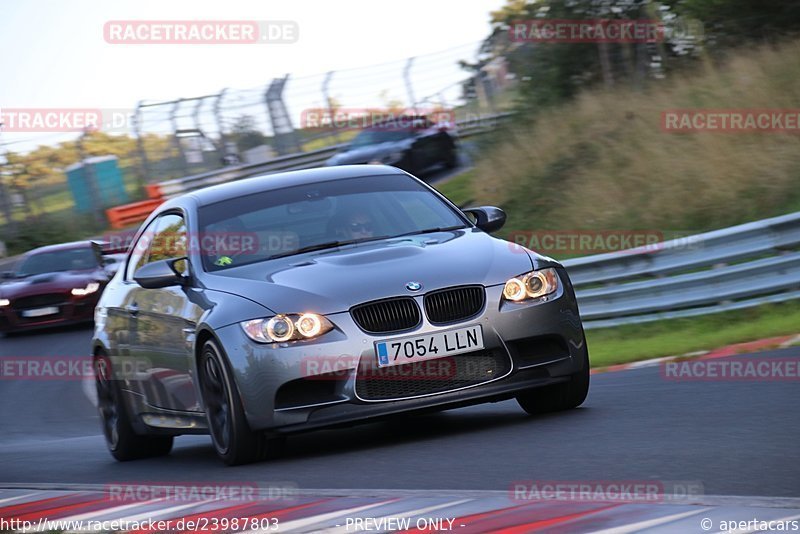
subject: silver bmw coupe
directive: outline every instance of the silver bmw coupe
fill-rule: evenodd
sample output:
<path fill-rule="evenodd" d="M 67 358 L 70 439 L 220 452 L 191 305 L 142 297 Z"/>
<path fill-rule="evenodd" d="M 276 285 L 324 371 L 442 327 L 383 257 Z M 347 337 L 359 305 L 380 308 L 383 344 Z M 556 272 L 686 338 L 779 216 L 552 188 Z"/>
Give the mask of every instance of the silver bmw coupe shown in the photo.
<path fill-rule="evenodd" d="M 574 292 L 565 269 L 556 261 L 489 235 L 503 226 L 506 214 L 495 206 L 460 209 L 434 189 L 404 171 L 379 164 L 322 168 L 262 176 L 199 190 L 165 202 L 143 224 L 131 242 L 125 262 L 104 291 L 96 309 L 92 350 L 100 416 L 109 450 L 120 461 L 169 454 L 175 435 L 209 433 L 218 456 L 229 465 L 262 460 L 278 450 L 288 434 L 406 413 L 445 409 L 514 398 L 531 414 L 576 408 L 585 400 L 589 385 L 588 352 Z"/>

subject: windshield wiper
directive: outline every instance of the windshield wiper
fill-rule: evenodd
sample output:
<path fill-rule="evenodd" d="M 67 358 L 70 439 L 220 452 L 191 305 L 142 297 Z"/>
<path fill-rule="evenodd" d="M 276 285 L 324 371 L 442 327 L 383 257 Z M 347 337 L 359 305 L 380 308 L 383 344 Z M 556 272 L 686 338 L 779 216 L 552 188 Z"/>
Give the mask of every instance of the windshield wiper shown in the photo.
<path fill-rule="evenodd" d="M 288 251 L 273 255 L 268 257 L 267 260 L 274 259 L 310 252 L 334 248 L 336 248 L 347 245 L 383 239 L 385 239 L 389 236 L 376 236 L 374 237 L 370 237 L 348 240 L 333 241 L 312 245 L 305 246 L 295 250 Z"/>
<path fill-rule="evenodd" d="M 335 248 L 348 245 L 386 239 L 392 239 L 400 237 L 460 229 L 467 228 L 461 224 L 456 226 L 431 228 L 422 230 L 418 230 L 398 235 L 387 235 L 377 236 L 348 240 L 331 241 L 307 246 L 273 255 L 266 258 L 268 260 L 291 256 L 309 252 Z"/>
<path fill-rule="evenodd" d="M 391 237 L 393 238 L 409 236 L 414 235 L 418 235 L 430 233 L 441 232 L 467 228 L 466 226 L 462 225 L 454 225 L 456 226 L 444 227 L 439 227 L 413 231 L 397 235 Z"/>

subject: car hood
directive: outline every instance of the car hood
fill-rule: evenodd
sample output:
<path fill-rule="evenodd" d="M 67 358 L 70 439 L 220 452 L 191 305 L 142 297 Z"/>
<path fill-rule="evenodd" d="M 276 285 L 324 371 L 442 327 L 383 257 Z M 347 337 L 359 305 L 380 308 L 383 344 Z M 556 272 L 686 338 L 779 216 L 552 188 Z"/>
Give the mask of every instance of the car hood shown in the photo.
<path fill-rule="evenodd" d="M 355 163 L 369 163 L 370 161 L 377 160 L 394 152 L 407 150 L 409 144 L 401 140 L 396 142 L 387 142 L 378 144 L 352 148 L 334 155 L 327 162 L 328 165 L 343 165 Z"/>
<path fill-rule="evenodd" d="M 208 274 L 205 278 L 207 288 L 244 296 L 261 304 L 276 313 L 293 313 L 310 312 L 328 314 L 346 311 L 356 304 L 389 297 L 420 294 L 440 288 L 468 284 L 496 285 L 505 283 L 507 279 L 532 269 L 533 263 L 525 249 L 492 237 L 477 229 L 464 229 L 391 239 L 277 259 Z M 410 292 L 405 285 L 412 281 L 422 284 L 420 292 Z"/>
<path fill-rule="evenodd" d="M 18 298 L 30 295 L 66 292 L 74 288 L 84 287 L 90 282 L 107 282 L 95 269 L 90 271 L 81 271 L 46 273 L 6 282 L 0 286 L 0 297 L 10 299 Z"/>

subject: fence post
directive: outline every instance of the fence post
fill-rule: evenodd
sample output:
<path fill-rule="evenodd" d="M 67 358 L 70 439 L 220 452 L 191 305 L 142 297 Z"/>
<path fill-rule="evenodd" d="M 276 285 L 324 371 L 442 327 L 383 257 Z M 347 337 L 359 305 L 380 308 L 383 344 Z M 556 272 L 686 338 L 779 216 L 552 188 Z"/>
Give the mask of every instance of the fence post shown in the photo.
<path fill-rule="evenodd" d="M 407 61 L 404 68 L 403 72 L 403 76 L 405 83 L 407 93 L 410 103 L 410 107 L 415 110 L 416 108 L 416 99 L 414 95 L 413 89 L 413 85 L 410 77 L 410 73 L 415 57 L 410 57 Z"/>
<path fill-rule="evenodd" d="M 301 151 L 291 119 L 283 99 L 283 91 L 290 75 L 288 74 L 283 78 L 273 79 L 265 93 L 265 100 L 273 130 L 273 134 L 275 139 L 275 143 L 278 154 L 283 155 L 289 154 L 293 150 L 297 152 Z"/>
<path fill-rule="evenodd" d="M 170 111 L 170 120 L 173 131 L 173 142 L 178 152 L 181 162 L 181 166 L 185 175 L 189 175 L 189 169 L 184 150 L 179 138 L 178 133 L 179 128 L 178 127 L 176 115 L 183 98 L 176 100 Z"/>
<path fill-rule="evenodd" d="M 139 177 L 138 181 L 139 181 L 140 190 L 145 191 L 145 185 L 150 182 L 150 176 L 149 165 L 142 135 L 142 119 L 141 115 L 143 101 L 138 101 L 133 121 L 134 133 L 137 140 L 137 149 L 139 157 L 139 163 L 137 173 Z"/>
<path fill-rule="evenodd" d="M 336 144 L 340 144 L 340 138 L 335 118 L 335 110 L 328 91 L 329 85 L 335 71 L 329 71 L 325 77 L 322 86 L 322 91 L 331 120 L 331 126 L 333 130 L 334 139 Z"/>
<path fill-rule="evenodd" d="M 227 156 L 227 137 L 225 133 L 221 113 L 221 103 L 229 88 L 224 88 L 216 97 L 213 107 L 213 112 L 219 133 L 219 141 L 222 151 L 223 161 L 225 156 Z"/>

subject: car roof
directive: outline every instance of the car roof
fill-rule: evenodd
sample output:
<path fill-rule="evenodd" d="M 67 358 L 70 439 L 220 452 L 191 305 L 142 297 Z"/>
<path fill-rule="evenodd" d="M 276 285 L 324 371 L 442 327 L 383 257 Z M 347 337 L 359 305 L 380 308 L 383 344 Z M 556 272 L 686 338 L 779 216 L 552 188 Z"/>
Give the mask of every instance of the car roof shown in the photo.
<path fill-rule="evenodd" d="M 372 176 L 377 177 L 391 175 L 406 175 L 404 171 L 390 166 L 380 165 L 346 165 L 316 168 L 264 175 L 254 177 L 205 188 L 186 194 L 197 202 L 198 207 L 234 198 L 262 192 L 300 185 L 352 178 Z"/>
<path fill-rule="evenodd" d="M 44 246 L 33 249 L 27 252 L 26 255 L 36 254 L 41 253 L 84 248 L 88 248 L 92 246 L 93 242 L 89 240 L 85 240 L 83 241 L 78 241 Z"/>

